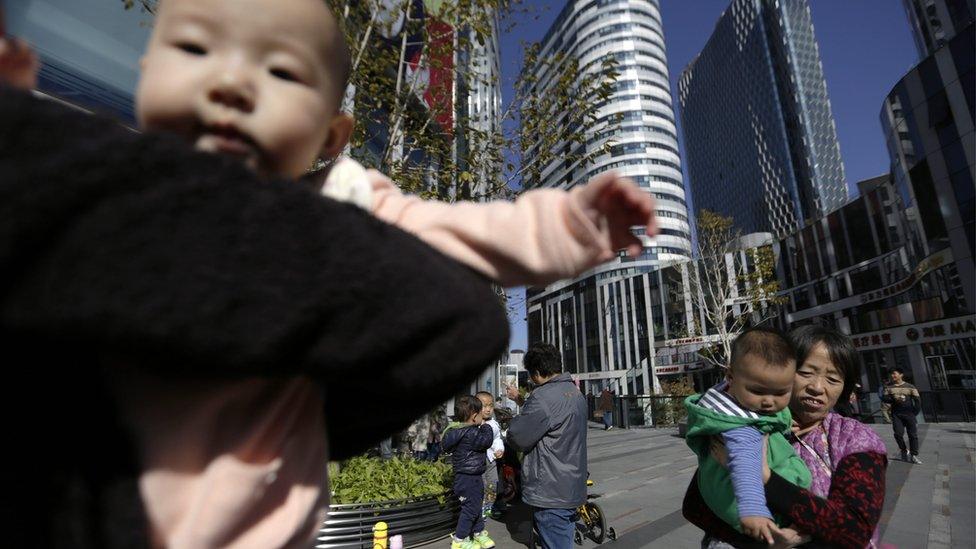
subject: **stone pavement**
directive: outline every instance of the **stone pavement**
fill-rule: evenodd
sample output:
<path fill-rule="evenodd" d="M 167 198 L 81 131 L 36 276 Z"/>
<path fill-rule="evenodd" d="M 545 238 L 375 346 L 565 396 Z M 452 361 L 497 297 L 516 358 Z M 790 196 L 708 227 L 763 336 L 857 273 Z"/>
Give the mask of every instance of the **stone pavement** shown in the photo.
<path fill-rule="evenodd" d="M 696 466 L 696 461 L 674 429 L 645 429 L 604 431 L 592 423 L 588 441 L 590 474 L 595 483 L 591 490 L 619 535 L 617 541 L 603 544 L 614 549 L 631 549 L 652 547 L 698 549 L 702 531 L 685 521 L 680 512 L 682 498 Z M 890 462 L 887 474 L 886 502 L 881 522 L 882 541 L 901 549 L 928 548 L 938 549 L 973 548 L 976 544 L 976 483 L 974 463 L 976 433 L 972 422 L 920 425 L 921 465 L 911 465 L 896 459 Z M 524 548 L 528 537 L 529 515 L 525 508 L 516 508 L 506 516 L 505 522 L 488 521 L 488 529 L 500 549 Z M 874 425 L 893 456 L 898 452 L 890 425 Z M 428 547 L 449 546 L 449 541 L 439 541 Z M 582 547 L 594 547 L 593 542 L 587 539 Z"/>

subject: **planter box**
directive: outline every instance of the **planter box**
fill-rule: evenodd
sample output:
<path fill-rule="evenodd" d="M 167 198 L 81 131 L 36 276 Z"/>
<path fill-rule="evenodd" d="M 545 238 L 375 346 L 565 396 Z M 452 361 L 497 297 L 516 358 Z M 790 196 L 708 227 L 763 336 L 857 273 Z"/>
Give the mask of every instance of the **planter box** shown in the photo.
<path fill-rule="evenodd" d="M 346 548 L 372 548 L 372 530 L 375 523 L 382 521 L 387 523 L 389 536 L 402 535 L 405 548 L 418 546 L 447 536 L 454 531 L 459 513 L 459 503 L 450 491 L 444 493 L 444 504 L 439 503 L 437 496 L 356 504 L 337 504 L 329 506 L 327 517 L 314 543 L 317 549 Z"/>

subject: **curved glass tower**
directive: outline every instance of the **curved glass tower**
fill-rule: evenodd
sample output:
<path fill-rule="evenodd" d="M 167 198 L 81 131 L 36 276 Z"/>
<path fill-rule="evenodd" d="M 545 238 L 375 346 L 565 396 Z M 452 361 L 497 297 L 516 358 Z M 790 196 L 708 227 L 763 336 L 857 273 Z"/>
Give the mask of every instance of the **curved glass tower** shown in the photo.
<path fill-rule="evenodd" d="M 690 257 L 691 242 L 685 193 L 681 169 L 660 10 L 658 0 L 569 0 L 543 39 L 540 60 L 559 52 L 578 59 L 582 71 L 599 71 L 605 58 L 616 57 L 619 75 L 614 95 L 598 110 L 599 122 L 588 137 L 586 146 L 589 151 L 597 150 L 609 140 L 613 142 L 612 153 L 599 156 L 592 165 L 578 166 L 557 158 L 544 168 L 540 182 L 533 182 L 532 186 L 569 188 L 585 182 L 594 175 L 613 169 L 633 179 L 655 198 L 660 235 L 653 239 L 645 239 L 644 251 L 638 261 L 648 262 L 652 265 Z M 545 74 L 538 74 L 541 80 L 538 93 L 544 94 L 550 85 Z M 531 68 L 536 74 L 545 70 L 545 65 Z M 532 150 L 526 152 L 526 161 L 532 162 Z"/>
<path fill-rule="evenodd" d="M 578 376 L 587 391 L 608 386 L 625 394 L 646 394 L 659 385 L 654 368 L 654 348 L 658 339 L 667 337 L 666 319 L 692 313 L 690 304 L 668 301 L 666 287 L 660 281 L 661 273 L 681 271 L 662 267 L 691 258 L 691 241 L 660 11 L 658 0 L 568 0 L 542 42 L 541 58 L 561 52 L 578 60 L 581 69 L 596 72 L 607 57 L 615 57 L 619 74 L 613 95 L 599 107 L 597 126 L 589 128 L 585 146 L 594 152 L 610 141 L 613 149 L 585 167 L 574 164 L 559 156 L 542 170 L 541 180 L 529 186 L 569 188 L 611 168 L 634 179 L 644 190 L 654 196 L 660 234 L 653 239 L 644 237 L 643 253 L 635 260 L 621 259 L 597 267 L 575 280 L 562 281 L 543 289 L 527 289 L 528 342 L 549 341 L 560 349 L 564 370 Z M 539 94 L 548 92 L 544 66 L 532 68 L 540 79 Z M 531 163 L 533 150 L 528 150 L 525 159 Z"/>

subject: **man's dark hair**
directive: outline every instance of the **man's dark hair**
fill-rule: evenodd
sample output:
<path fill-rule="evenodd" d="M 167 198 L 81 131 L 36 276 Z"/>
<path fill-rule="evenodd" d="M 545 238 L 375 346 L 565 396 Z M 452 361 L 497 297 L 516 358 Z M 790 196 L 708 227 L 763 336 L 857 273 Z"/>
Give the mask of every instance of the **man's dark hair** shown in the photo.
<path fill-rule="evenodd" d="M 552 344 L 542 342 L 538 342 L 530 346 L 523 359 L 523 365 L 530 375 L 534 373 L 542 377 L 548 377 L 562 372 L 561 359 L 559 352 Z"/>
<path fill-rule="evenodd" d="M 845 403 L 854 389 L 860 378 L 860 357 L 849 337 L 834 329 L 816 325 L 806 325 L 794 329 L 790 334 L 790 338 L 796 350 L 798 367 L 803 364 L 818 344 L 823 344 L 833 365 L 843 377 L 844 383 L 838 402 Z M 895 366 L 892 371 L 901 369 Z"/>
<path fill-rule="evenodd" d="M 465 395 L 458 398 L 455 403 L 455 420 L 459 422 L 465 422 L 473 415 L 481 412 L 483 405 L 481 400 L 471 395 Z"/>
<path fill-rule="evenodd" d="M 751 355 L 762 360 L 769 366 L 777 366 L 786 367 L 796 364 L 796 352 L 793 346 L 784 334 L 778 330 L 767 328 L 752 328 L 743 332 L 733 341 L 729 366 L 731 370 L 735 370 L 745 356 Z"/>
<path fill-rule="evenodd" d="M 896 372 L 902 375 L 904 375 L 904 369 L 899 366 L 895 366 L 889 369 L 889 376 L 891 372 Z"/>

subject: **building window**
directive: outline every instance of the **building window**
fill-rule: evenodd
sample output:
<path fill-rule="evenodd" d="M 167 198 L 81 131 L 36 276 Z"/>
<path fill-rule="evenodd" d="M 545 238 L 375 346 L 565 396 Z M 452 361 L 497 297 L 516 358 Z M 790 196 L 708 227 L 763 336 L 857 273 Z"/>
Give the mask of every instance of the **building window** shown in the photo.
<path fill-rule="evenodd" d="M 838 296 L 839 300 L 850 296 L 850 291 L 849 293 L 846 280 L 846 276 L 842 275 L 835 277 L 835 285 L 837 289 Z"/>
<path fill-rule="evenodd" d="M 826 280 L 815 282 L 814 287 L 815 298 L 818 305 L 829 303 L 831 300 L 828 284 Z"/>
<path fill-rule="evenodd" d="M 811 304 L 810 299 L 808 288 L 804 287 L 794 292 L 793 296 L 794 298 L 794 302 L 795 310 L 799 311 L 810 308 Z"/>
<path fill-rule="evenodd" d="M 927 160 L 922 160 L 910 170 L 910 178 L 923 227 L 929 243 L 930 251 L 941 249 L 947 245 L 945 241 L 947 232 L 943 217 L 933 183 Z"/>
<path fill-rule="evenodd" d="M 876 289 L 882 286 L 882 278 L 877 264 L 871 264 L 864 267 L 854 270 L 849 273 L 853 294 L 856 295 L 868 292 Z"/>
<path fill-rule="evenodd" d="M 860 263 L 878 255 L 868 216 L 865 200 L 862 196 L 842 209 L 846 224 L 851 240 L 853 263 Z"/>

